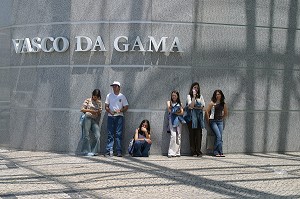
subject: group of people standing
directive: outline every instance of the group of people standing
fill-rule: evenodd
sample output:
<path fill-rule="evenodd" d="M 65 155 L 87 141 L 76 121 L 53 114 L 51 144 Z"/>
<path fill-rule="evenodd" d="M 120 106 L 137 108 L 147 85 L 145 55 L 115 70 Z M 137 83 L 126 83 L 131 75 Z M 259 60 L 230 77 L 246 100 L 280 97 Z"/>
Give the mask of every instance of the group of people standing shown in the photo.
<path fill-rule="evenodd" d="M 215 134 L 214 153 L 215 157 L 224 157 L 222 148 L 223 120 L 228 115 L 228 111 L 223 92 L 220 90 L 215 90 L 210 102 L 206 109 L 204 99 L 200 92 L 200 86 L 197 81 L 191 85 L 189 93 L 187 97 L 185 106 L 181 103 L 180 96 L 178 91 L 171 91 L 170 101 L 167 101 L 169 131 L 170 133 L 170 140 L 168 152 L 168 157 L 180 157 L 181 139 L 182 124 L 186 123 L 188 127 L 190 144 L 191 156 L 202 156 L 201 148 L 202 138 L 202 131 L 207 123 Z M 105 156 L 110 157 L 114 155 L 118 157 L 122 157 L 122 135 L 124 123 L 124 114 L 128 109 L 129 104 L 126 98 L 120 91 L 121 86 L 120 82 L 115 81 L 110 85 L 114 91 L 106 95 L 105 104 L 105 110 L 108 114 L 107 121 L 107 140 Z M 95 89 L 92 93 L 92 97 L 85 100 L 81 108 L 81 112 L 83 113 L 81 122 L 82 128 L 82 143 L 81 154 L 89 156 L 98 155 L 100 140 L 100 132 L 99 123 L 102 111 L 101 94 L 99 89 Z M 148 157 L 150 149 L 152 143 L 151 139 L 150 122 L 147 120 L 143 120 L 135 132 L 133 138 L 134 141 L 131 155 L 137 157 Z M 116 142 L 116 153 L 114 153 L 114 139 Z M 91 140 L 90 133 L 93 134 L 94 139 Z"/>
<path fill-rule="evenodd" d="M 169 114 L 170 144 L 169 142 L 168 156 L 169 158 L 176 157 L 180 157 L 181 137 L 182 126 L 185 122 L 188 128 L 189 134 L 190 147 L 191 155 L 194 156 L 201 157 L 203 154 L 201 150 L 202 136 L 202 129 L 206 128 L 206 125 L 211 128 L 215 135 L 214 150 L 213 152 L 215 157 L 224 157 L 222 146 L 223 144 L 222 136 L 223 132 L 223 125 L 225 117 L 228 115 L 228 110 L 224 95 L 221 90 L 215 90 L 212 97 L 210 102 L 206 109 L 204 99 L 200 91 L 200 86 L 198 82 L 194 82 L 191 86 L 188 94 L 186 100 L 185 107 L 180 100 L 180 96 L 178 91 L 171 91 L 171 100 L 167 102 L 167 106 Z"/>
<path fill-rule="evenodd" d="M 125 96 L 120 92 L 120 82 L 115 81 L 110 86 L 112 87 L 113 91 L 106 96 L 105 103 L 105 109 L 108 114 L 107 123 L 107 134 L 108 132 L 106 150 L 105 156 L 114 156 L 113 148 L 114 150 L 114 140 L 116 141 L 116 151 L 118 157 L 122 157 L 122 134 L 123 130 L 124 114 L 127 110 L 129 105 L 127 100 Z M 84 155 L 91 156 L 98 155 L 100 140 L 100 132 L 99 123 L 101 115 L 102 109 L 101 94 L 99 89 L 95 89 L 92 93 L 92 97 L 85 100 L 81 108 L 81 112 L 83 113 L 81 124 L 82 124 L 82 148 L 80 153 Z M 94 139 L 91 139 L 90 132 L 94 134 Z M 116 135 L 114 139 L 114 133 Z"/>

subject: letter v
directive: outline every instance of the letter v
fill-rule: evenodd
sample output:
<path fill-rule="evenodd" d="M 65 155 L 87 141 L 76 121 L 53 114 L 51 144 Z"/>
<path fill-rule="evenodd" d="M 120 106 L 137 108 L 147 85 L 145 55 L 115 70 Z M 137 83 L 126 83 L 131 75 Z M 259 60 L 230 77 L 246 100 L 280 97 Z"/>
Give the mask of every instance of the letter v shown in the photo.
<path fill-rule="evenodd" d="M 24 41 L 24 39 L 12 39 L 16 54 L 17 53 L 21 53 L 21 51 Z"/>

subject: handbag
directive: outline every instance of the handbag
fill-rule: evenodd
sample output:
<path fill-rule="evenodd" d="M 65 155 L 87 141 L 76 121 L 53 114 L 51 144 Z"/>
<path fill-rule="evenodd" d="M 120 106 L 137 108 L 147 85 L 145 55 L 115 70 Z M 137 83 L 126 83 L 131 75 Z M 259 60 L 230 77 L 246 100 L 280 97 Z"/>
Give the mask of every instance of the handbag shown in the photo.
<path fill-rule="evenodd" d="M 134 145 L 135 141 L 134 138 L 132 138 L 129 143 L 128 148 L 128 152 L 131 156 L 133 153 Z"/>

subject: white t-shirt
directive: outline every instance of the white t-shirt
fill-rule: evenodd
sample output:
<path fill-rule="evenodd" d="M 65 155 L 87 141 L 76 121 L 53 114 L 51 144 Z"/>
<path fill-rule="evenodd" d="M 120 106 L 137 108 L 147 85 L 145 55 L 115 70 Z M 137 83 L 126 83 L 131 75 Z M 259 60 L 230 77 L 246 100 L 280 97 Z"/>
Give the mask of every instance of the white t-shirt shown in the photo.
<path fill-rule="evenodd" d="M 117 95 L 116 95 L 113 93 L 109 93 L 106 97 L 105 104 L 108 104 L 111 111 L 121 110 L 124 106 L 128 106 L 129 105 L 127 100 L 125 96 L 121 93 L 120 93 Z M 121 113 L 115 113 L 113 116 L 119 116 L 123 116 L 123 112 L 119 112 Z M 110 113 L 108 113 L 108 116 L 112 116 Z"/>
<path fill-rule="evenodd" d="M 199 104 L 200 102 L 203 108 L 205 105 L 204 99 L 202 95 L 200 95 L 200 98 L 196 98 L 196 100 Z M 188 105 L 190 105 L 192 101 L 191 96 L 189 95 L 187 95 L 187 101 Z"/>

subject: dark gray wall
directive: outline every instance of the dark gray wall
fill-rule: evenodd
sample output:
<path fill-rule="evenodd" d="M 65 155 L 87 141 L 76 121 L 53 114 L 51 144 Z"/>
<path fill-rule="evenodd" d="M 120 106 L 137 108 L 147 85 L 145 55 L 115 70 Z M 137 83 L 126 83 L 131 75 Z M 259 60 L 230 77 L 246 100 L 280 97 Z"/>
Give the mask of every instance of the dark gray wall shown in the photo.
<path fill-rule="evenodd" d="M 102 102 L 110 91 L 110 83 L 117 79 L 122 85 L 122 91 L 127 97 L 131 107 L 126 114 L 124 141 L 124 149 L 137 126 L 144 117 L 150 120 L 153 133 L 153 141 L 152 154 L 166 154 L 170 136 L 163 131 L 166 102 L 172 89 L 180 90 L 182 102 L 186 97 L 190 84 L 196 80 L 200 83 L 203 96 L 208 104 L 214 89 L 222 89 L 229 107 L 230 115 L 226 122 L 226 128 L 224 134 L 224 149 L 225 153 L 248 152 L 299 151 L 300 107 L 300 62 L 299 1 L 261 0 L 254 1 L 238 0 L 163 0 L 98 0 L 66 0 L 62 1 L 48 0 L 14 0 L 0 2 L 0 145 L 18 149 L 69 152 L 75 152 L 80 136 L 79 123 L 79 109 L 84 99 L 90 96 L 93 89 L 98 87 L 102 92 Z M 139 35 L 145 43 L 148 36 L 153 36 L 158 40 L 164 36 L 172 38 L 176 36 L 180 39 L 184 52 L 165 54 L 159 52 L 149 53 L 131 52 L 121 53 L 114 50 L 112 45 L 115 38 L 122 35 L 127 36 L 132 40 Z M 62 36 L 70 39 L 70 49 L 63 53 L 39 53 L 15 54 L 11 39 L 23 38 L 42 37 L 50 36 L 54 37 Z M 98 35 L 102 36 L 108 52 L 75 52 L 75 37 L 79 35 L 88 36 L 94 40 Z M 106 141 L 106 116 L 103 111 L 101 126 L 101 151 Z M 187 129 L 184 125 L 182 153 L 189 153 Z M 203 151 L 206 147 L 206 130 L 204 130 Z"/>

